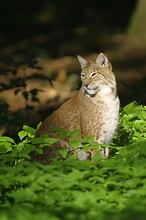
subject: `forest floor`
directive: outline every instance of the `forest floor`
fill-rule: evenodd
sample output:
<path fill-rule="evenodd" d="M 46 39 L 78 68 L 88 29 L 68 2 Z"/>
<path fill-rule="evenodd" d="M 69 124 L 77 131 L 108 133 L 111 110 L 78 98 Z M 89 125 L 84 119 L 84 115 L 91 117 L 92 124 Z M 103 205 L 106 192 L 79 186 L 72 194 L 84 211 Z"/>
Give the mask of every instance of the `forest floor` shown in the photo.
<path fill-rule="evenodd" d="M 1 86 L 5 85 L 5 89 L 1 89 L 0 96 L 0 101 L 9 105 L 8 110 L 13 113 L 15 112 L 19 112 L 22 118 L 25 118 L 24 122 L 34 127 L 40 120 L 44 120 L 52 111 L 58 108 L 61 104 L 74 95 L 81 85 L 80 78 L 80 66 L 76 56 L 65 56 L 58 58 L 51 59 L 49 58 L 36 56 L 35 60 L 35 64 L 32 65 L 24 61 L 23 53 L 16 53 L 12 58 L 12 62 L 7 61 L 7 57 L 10 57 L 10 51 L 15 51 L 15 45 L 3 48 L 0 53 L 0 66 L 4 73 L 0 75 Z M 146 79 L 146 62 L 145 64 L 146 56 L 145 51 L 135 45 L 128 44 L 125 38 L 121 36 L 121 38 L 114 36 L 111 40 L 112 44 L 117 46 L 100 52 L 104 52 L 111 62 L 113 67 L 113 72 L 115 73 L 117 81 L 118 92 L 121 102 L 121 107 L 134 100 L 141 104 L 146 104 L 146 89 L 145 85 Z M 97 55 L 94 53 L 86 53 L 85 56 L 81 54 L 80 55 L 89 60 L 95 60 Z M 38 90 L 36 94 L 37 99 L 32 99 L 32 95 L 27 97 L 22 93 L 28 93 L 33 90 L 34 91 Z M 27 85 L 17 87 L 16 84 L 16 80 L 24 81 Z M 1 134 L 6 130 L 2 129 Z M 33 107 L 28 109 L 27 106 Z"/>

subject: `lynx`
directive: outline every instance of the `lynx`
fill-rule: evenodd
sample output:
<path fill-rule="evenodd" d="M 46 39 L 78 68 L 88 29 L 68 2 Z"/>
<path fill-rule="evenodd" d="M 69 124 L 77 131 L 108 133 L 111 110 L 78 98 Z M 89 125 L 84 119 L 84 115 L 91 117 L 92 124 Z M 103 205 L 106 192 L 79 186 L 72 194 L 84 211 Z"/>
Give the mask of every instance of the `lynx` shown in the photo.
<path fill-rule="evenodd" d="M 94 138 L 94 141 L 100 144 L 108 144 L 111 140 L 114 134 L 117 127 L 118 122 L 119 106 L 119 99 L 117 95 L 116 80 L 113 72 L 112 71 L 112 66 L 108 60 L 108 58 L 101 52 L 97 57 L 96 62 L 91 62 L 86 60 L 78 55 L 78 59 L 81 66 L 81 77 L 82 85 L 78 93 L 62 105 L 59 109 L 55 111 L 46 119 L 37 132 L 37 137 L 43 134 L 48 133 L 50 129 L 57 128 L 64 128 L 70 131 L 77 129 L 80 129 L 80 137 L 83 138 L 93 134 Z M 64 148 L 68 147 L 71 151 L 72 149 L 68 142 L 60 140 L 52 146 L 46 147 L 45 146 L 43 155 L 41 156 L 36 153 L 34 153 L 32 157 L 46 164 L 52 157 L 56 157 L 56 154 L 52 154 L 54 149 Z M 92 148 L 85 152 L 82 150 L 82 146 L 79 146 L 78 151 L 78 159 L 81 160 L 91 159 L 96 151 L 96 150 Z M 101 153 L 104 158 L 108 157 L 109 153 L 109 149 L 100 147 Z"/>

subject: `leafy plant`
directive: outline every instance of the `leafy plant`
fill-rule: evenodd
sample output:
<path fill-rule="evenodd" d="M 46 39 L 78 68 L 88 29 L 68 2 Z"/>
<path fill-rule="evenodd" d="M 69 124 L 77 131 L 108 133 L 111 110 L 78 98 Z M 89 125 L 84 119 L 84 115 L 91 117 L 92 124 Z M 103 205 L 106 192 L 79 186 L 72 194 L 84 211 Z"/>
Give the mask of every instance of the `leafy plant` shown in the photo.
<path fill-rule="evenodd" d="M 135 103 L 131 103 L 124 107 L 120 114 L 119 127 L 111 145 L 111 155 L 108 159 L 102 160 L 98 159 L 93 161 L 79 161 L 74 158 L 62 160 L 55 160 L 53 164 L 48 165 L 44 165 L 35 161 L 31 162 L 28 159 L 30 150 L 38 150 L 39 153 L 42 153 L 43 144 L 50 144 L 58 139 L 51 140 L 45 136 L 38 138 L 34 138 L 36 130 L 28 126 L 24 126 L 22 131 L 18 133 L 20 141 L 17 145 L 12 138 L 0 136 L 0 157 L 1 161 L 0 172 L 0 219 L 5 220 L 13 219 L 16 220 L 20 219 L 24 220 L 28 219 L 36 220 L 40 219 L 47 220 L 61 220 L 59 219 L 69 220 L 80 219 L 85 220 L 89 219 L 130 220 L 137 219 L 144 220 L 146 217 L 145 207 L 146 207 L 146 151 L 146 108 Z M 74 148 L 76 148 L 78 140 L 84 143 L 84 147 L 94 144 L 92 137 L 88 137 L 82 141 L 78 136 L 78 131 L 74 131 L 70 133 L 62 130 L 62 135 L 58 138 L 64 138 L 68 137 Z M 36 142 L 41 144 L 41 148 L 35 148 Z"/>

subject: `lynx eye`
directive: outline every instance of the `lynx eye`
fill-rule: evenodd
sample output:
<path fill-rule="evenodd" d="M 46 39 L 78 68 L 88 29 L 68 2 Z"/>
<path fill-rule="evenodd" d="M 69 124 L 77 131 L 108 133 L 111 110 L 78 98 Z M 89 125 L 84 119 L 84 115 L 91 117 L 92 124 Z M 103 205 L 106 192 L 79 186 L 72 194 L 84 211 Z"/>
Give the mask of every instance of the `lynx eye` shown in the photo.
<path fill-rule="evenodd" d="M 84 78 L 85 77 L 85 73 L 81 73 L 81 77 Z"/>
<path fill-rule="evenodd" d="M 98 73 L 96 72 L 92 72 L 90 76 L 91 78 L 95 77 Z"/>

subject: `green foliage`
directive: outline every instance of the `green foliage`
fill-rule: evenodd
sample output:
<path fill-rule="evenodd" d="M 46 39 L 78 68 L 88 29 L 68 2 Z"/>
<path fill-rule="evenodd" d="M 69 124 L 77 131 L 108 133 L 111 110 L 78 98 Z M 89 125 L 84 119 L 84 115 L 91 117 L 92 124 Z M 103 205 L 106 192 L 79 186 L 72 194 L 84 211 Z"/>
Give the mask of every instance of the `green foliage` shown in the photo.
<path fill-rule="evenodd" d="M 49 139 L 45 135 L 39 138 L 34 138 L 36 130 L 24 125 L 23 130 L 18 133 L 20 140 L 18 144 L 10 137 L 2 136 L 0 138 L 0 220 L 7 220 L 12 219 L 17 220 L 21 219 L 44 220 L 61 220 L 59 219 L 70 220 L 79 219 L 84 220 L 89 219 L 129 220 L 138 219 L 142 220 L 146 219 L 146 214 L 145 210 L 146 204 L 146 138 L 146 108 L 132 103 L 123 108 L 120 114 L 119 128 L 111 145 L 111 153 L 109 158 L 104 160 L 84 161 L 78 161 L 73 158 L 61 161 L 57 160 L 51 165 L 44 165 L 37 162 L 29 162 L 29 153 L 32 149 L 40 151 L 44 145 L 53 143 L 58 139 Z M 61 129 L 53 132 L 62 132 L 62 136 L 58 138 L 64 138 L 68 137 L 75 148 L 77 147 L 76 140 L 80 140 L 85 147 L 94 144 L 92 136 L 82 140 L 76 137 L 80 134 L 76 131 L 69 133 Z M 35 148 L 34 143 L 41 143 L 41 148 Z M 64 152 L 64 157 L 66 157 L 66 152 Z"/>

